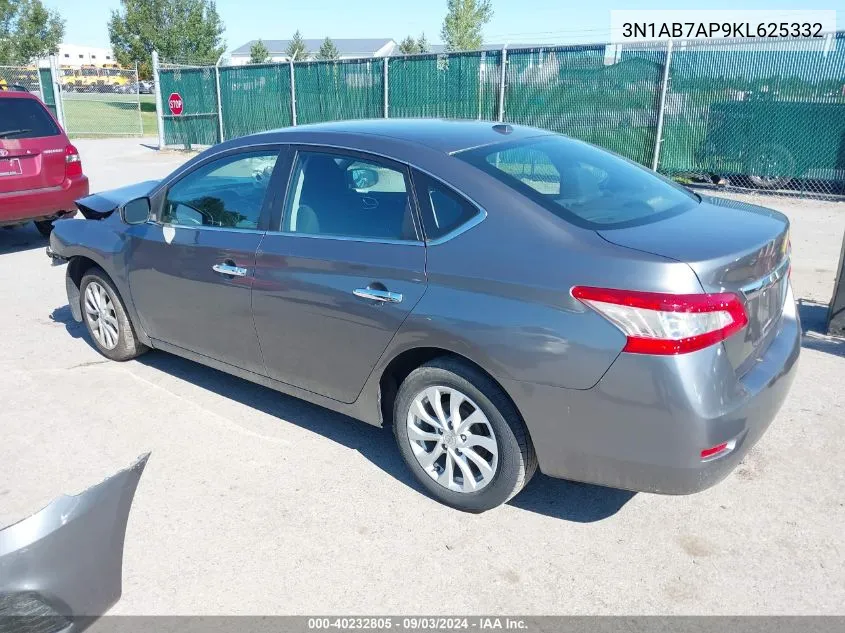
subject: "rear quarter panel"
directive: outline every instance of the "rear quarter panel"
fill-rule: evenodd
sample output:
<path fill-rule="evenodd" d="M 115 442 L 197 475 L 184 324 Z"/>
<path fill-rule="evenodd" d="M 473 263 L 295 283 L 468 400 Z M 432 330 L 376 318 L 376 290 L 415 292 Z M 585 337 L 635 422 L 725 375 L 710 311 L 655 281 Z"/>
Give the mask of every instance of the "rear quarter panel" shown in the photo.
<path fill-rule="evenodd" d="M 395 337 L 388 352 L 395 355 L 413 347 L 436 346 L 465 356 L 485 368 L 494 378 L 538 383 L 585 390 L 596 384 L 625 346 L 626 338 L 616 327 L 572 297 L 569 290 L 576 285 L 628 288 L 650 291 L 701 292 L 701 285 L 688 265 L 609 244 L 595 232 L 575 227 L 462 161 L 449 157 L 448 170 L 434 172 L 485 209 L 487 217 L 478 225 L 448 241 L 427 247 L 428 290 Z"/>

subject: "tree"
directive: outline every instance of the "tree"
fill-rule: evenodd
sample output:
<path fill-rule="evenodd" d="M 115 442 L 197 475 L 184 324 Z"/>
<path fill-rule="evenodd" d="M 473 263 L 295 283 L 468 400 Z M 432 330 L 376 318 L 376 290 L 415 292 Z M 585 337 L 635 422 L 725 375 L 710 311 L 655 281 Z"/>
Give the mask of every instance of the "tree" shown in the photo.
<path fill-rule="evenodd" d="M 407 55 L 417 53 L 417 44 L 414 38 L 409 35 L 400 42 L 399 47 L 400 52 Z"/>
<path fill-rule="evenodd" d="M 429 52 L 429 45 L 423 32 L 418 40 L 409 35 L 400 42 L 399 49 L 403 54 L 416 54 Z"/>
<path fill-rule="evenodd" d="M 41 0 L 0 0 L 0 64 L 19 65 L 26 65 L 41 57 L 56 53 L 64 34 L 64 21 L 58 12 L 46 9 Z"/>
<path fill-rule="evenodd" d="M 336 60 L 340 58 L 339 52 L 330 37 L 326 37 L 319 50 L 316 57 L 320 60 Z"/>
<path fill-rule="evenodd" d="M 260 39 L 250 47 L 250 63 L 257 64 L 265 63 L 270 61 L 270 52 L 262 40 Z"/>
<path fill-rule="evenodd" d="M 110 39 L 116 59 L 121 65 L 128 66 L 138 63 L 141 77 L 149 77 L 152 51 L 157 50 L 163 60 L 214 64 L 226 48 L 222 36 L 225 29 L 216 8 L 216 0 L 121 0 L 121 8 L 112 11 L 108 26 Z"/>
<path fill-rule="evenodd" d="M 489 22 L 493 14 L 491 0 L 448 0 L 448 10 L 442 26 L 441 35 L 448 51 L 475 50 L 479 49 L 483 42 L 482 32 L 483 26 Z"/>
<path fill-rule="evenodd" d="M 286 54 L 288 58 L 297 61 L 307 60 L 309 53 L 306 47 L 300 31 L 298 29 L 295 33 L 286 50 Z"/>

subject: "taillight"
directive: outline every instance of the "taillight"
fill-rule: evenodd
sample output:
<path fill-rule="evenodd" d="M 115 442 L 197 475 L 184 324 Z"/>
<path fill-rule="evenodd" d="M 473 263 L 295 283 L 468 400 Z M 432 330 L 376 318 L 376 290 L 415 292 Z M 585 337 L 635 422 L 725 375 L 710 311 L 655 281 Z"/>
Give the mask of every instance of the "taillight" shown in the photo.
<path fill-rule="evenodd" d="M 83 174 L 81 159 L 77 149 L 72 145 L 68 145 L 65 150 L 65 161 L 66 165 L 65 170 L 65 174 L 66 178 L 78 177 Z"/>
<path fill-rule="evenodd" d="M 628 339 L 623 351 L 631 353 L 667 355 L 683 354 L 702 349 L 725 339 L 743 328 L 749 322 L 740 297 L 732 293 L 708 294 L 673 294 L 632 291 L 579 286 L 572 289 L 572 295 L 619 327 Z"/>

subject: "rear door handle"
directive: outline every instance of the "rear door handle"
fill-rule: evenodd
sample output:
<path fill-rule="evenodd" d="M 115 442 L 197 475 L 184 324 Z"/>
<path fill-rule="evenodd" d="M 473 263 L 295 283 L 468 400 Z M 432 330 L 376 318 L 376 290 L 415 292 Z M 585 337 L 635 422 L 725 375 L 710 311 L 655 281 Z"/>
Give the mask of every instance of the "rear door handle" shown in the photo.
<path fill-rule="evenodd" d="M 398 303 L 402 301 L 403 297 L 402 293 L 397 293 L 384 290 L 369 288 L 354 289 L 353 294 L 358 297 L 375 301 L 382 302 Z"/>
<path fill-rule="evenodd" d="M 240 277 L 246 277 L 249 269 L 223 263 L 213 265 L 212 268 L 215 272 L 225 275 Z"/>

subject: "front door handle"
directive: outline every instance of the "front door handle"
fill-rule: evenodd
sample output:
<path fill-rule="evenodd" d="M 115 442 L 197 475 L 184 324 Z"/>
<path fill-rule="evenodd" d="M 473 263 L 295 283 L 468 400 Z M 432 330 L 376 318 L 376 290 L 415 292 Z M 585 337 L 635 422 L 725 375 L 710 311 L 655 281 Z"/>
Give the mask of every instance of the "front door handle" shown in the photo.
<path fill-rule="evenodd" d="M 353 294 L 358 297 L 375 301 L 382 302 L 397 303 L 401 302 L 403 298 L 402 294 L 379 289 L 369 288 L 354 289 Z"/>
<path fill-rule="evenodd" d="M 212 265 L 212 269 L 216 272 L 221 274 L 230 276 L 243 277 L 247 276 L 248 269 L 225 263 Z"/>

